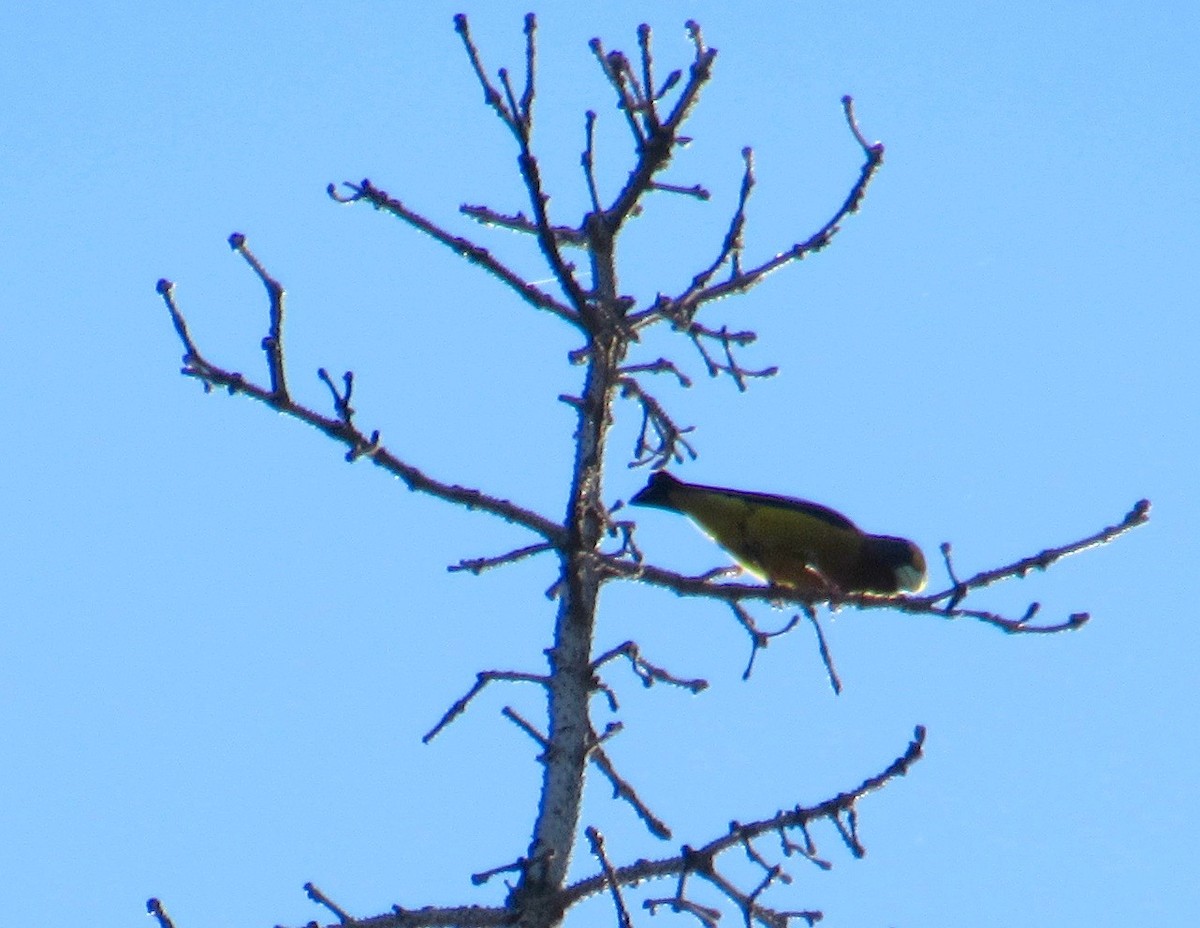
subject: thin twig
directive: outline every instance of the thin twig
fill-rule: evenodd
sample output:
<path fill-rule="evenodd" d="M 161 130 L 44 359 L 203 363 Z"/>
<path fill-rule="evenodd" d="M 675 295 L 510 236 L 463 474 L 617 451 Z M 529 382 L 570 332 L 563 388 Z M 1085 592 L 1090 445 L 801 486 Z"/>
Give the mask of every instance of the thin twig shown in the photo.
<path fill-rule="evenodd" d="M 672 831 L 664 821 L 653 813 L 640 797 L 632 785 L 617 772 L 611 760 L 603 748 L 597 747 L 591 751 L 590 759 L 594 764 L 609 781 L 613 788 L 613 798 L 623 800 L 629 804 L 653 836 L 665 840 L 672 838 Z"/>
<path fill-rule="evenodd" d="M 1135 504 L 1120 522 L 1107 526 L 1088 536 L 1061 546 L 1048 548 L 1034 555 L 1028 556 L 1006 565 L 977 573 L 965 581 L 955 581 L 951 588 L 931 596 L 917 598 L 918 602 L 926 601 L 932 604 L 955 596 L 960 588 L 975 590 L 1014 576 L 1022 578 L 1032 570 L 1045 570 L 1058 560 L 1089 549 L 1107 544 L 1119 536 L 1149 521 L 1151 502 L 1143 498 Z M 949 556 L 948 545 L 945 554 Z"/>
<path fill-rule="evenodd" d="M 531 723 L 510 706 L 506 706 L 501 710 L 501 714 L 519 728 L 544 750 L 549 747 L 549 739 Z"/>
<path fill-rule="evenodd" d="M 554 546 L 546 542 L 542 542 L 519 548 L 502 555 L 462 560 L 457 564 L 448 566 L 447 571 L 452 572 L 469 572 L 475 575 L 479 575 L 486 570 L 515 562 L 542 552 L 554 550 Z"/>
<path fill-rule="evenodd" d="M 640 108 L 638 102 L 631 93 L 626 80 L 628 71 L 624 55 L 619 52 L 606 53 L 599 38 L 594 38 L 589 41 L 589 46 L 606 77 L 616 93 L 618 100 L 617 107 L 624 113 L 634 141 L 634 149 L 641 152 L 646 144 L 646 134 L 636 117 Z"/>
<path fill-rule="evenodd" d="M 341 203 L 367 202 L 378 210 L 386 212 L 411 225 L 499 279 L 530 305 L 549 312 L 578 327 L 580 322 L 577 312 L 526 280 L 497 259 L 486 249 L 463 237 L 453 234 L 405 206 L 400 200 L 390 197 L 387 192 L 373 185 L 368 178 L 357 184 L 346 182 L 343 186 L 350 191 L 349 195 L 340 194 L 332 183 L 327 190 L 330 197 Z M 554 228 L 545 229 L 535 220 L 537 235 L 555 236 Z"/>
<path fill-rule="evenodd" d="M 661 357 L 654 362 L 650 362 L 626 365 L 619 368 L 618 373 L 625 375 L 639 373 L 668 373 L 674 375 L 681 387 L 688 388 L 692 386 L 692 380 L 685 374 L 671 361 Z"/>
<path fill-rule="evenodd" d="M 477 490 L 439 481 L 400 459 L 382 446 L 378 430 L 368 435 L 351 422 L 339 417 L 328 417 L 296 402 L 287 394 L 282 395 L 248 380 L 239 373 L 226 370 L 206 360 L 193 341 L 175 298 L 175 285 L 164 278 L 156 284 L 185 349 L 182 373 L 197 379 L 208 389 L 222 387 L 232 394 L 240 393 L 257 400 L 278 411 L 304 422 L 348 448 L 346 459 L 350 462 L 366 456 L 376 465 L 404 481 L 410 490 L 419 491 L 468 508 L 488 512 L 514 524 L 521 525 L 540 535 L 557 548 L 565 544 L 566 532 L 561 525 L 524 508 Z"/>
<path fill-rule="evenodd" d="M 585 115 L 585 136 L 586 140 L 585 149 L 581 156 L 581 166 L 583 167 L 593 212 L 597 214 L 603 213 L 594 171 L 595 131 L 596 113 L 589 109 Z"/>
<path fill-rule="evenodd" d="M 846 119 L 851 132 L 864 154 L 864 161 L 857 179 L 842 203 L 829 220 L 808 238 L 753 268 L 742 270 L 723 282 L 705 285 L 701 290 L 690 294 L 686 304 L 686 311 L 690 317 L 704 304 L 736 294 L 747 292 L 772 273 L 793 262 L 798 261 L 828 246 L 841 227 L 841 223 L 860 208 L 868 186 L 883 162 L 884 148 L 882 143 L 867 143 L 858 125 L 851 98 L 847 95 L 842 101 Z M 656 306 L 631 316 L 633 324 L 642 324 L 661 308 Z"/>
<path fill-rule="evenodd" d="M 632 922 L 618 883 L 615 880 L 613 868 L 605 851 L 603 835 L 593 826 L 588 826 L 585 830 L 592 852 L 600 862 L 603 871 L 609 881 L 609 885 L 617 912 L 619 928 L 632 928 Z"/>
<path fill-rule="evenodd" d="M 644 99 L 643 104 L 644 117 L 651 132 L 656 130 L 658 126 L 658 117 L 655 104 L 658 97 L 654 88 L 652 42 L 652 30 L 648 24 L 640 24 L 637 31 L 642 63 L 642 79 Z"/>
<path fill-rule="evenodd" d="M 495 682 L 529 682 L 545 686 L 549 686 L 549 678 L 543 675 L 512 671 L 483 671 L 478 673 L 475 683 L 465 695 L 453 703 L 433 728 L 422 737 L 422 741 L 427 744 L 457 717 L 463 713 L 474 698 L 489 684 Z"/>
<path fill-rule="evenodd" d="M 473 885 L 482 885 L 489 881 L 492 877 L 506 873 L 519 873 L 523 872 L 527 864 L 526 858 L 519 858 L 517 861 L 484 871 L 472 874 L 471 881 Z M 447 922 L 448 926 L 458 924 L 458 922 Z"/>
<path fill-rule="evenodd" d="M 737 206 L 731 219 L 717 256 L 709 266 L 695 275 L 688 289 L 667 304 L 663 312 L 677 318 L 691 320 L 695 313 L 694 298 L 707 287 L 718 270 L 742 249 L 747 205 L 756 182 L 752 148 L 746 146 L 742 151 L 744 167 Z"/>
<path fill-rule="evenodd" d="M 462 204 L 458 209 L 462 214 L 484 225 L 517 232 L 536 235 L 538 230 L 536 224 L 521 211 L 514 214 L 503 214 L 483 205 Z M 581 230 L 556 224 L 551 231 L 561 243 L 568 246 L 587 247 L 587 237 Z"/>
<path fill-rule="evenodd" d="M 840 695 L 843 687 L 838 674 L 834 666 L 824 633 L 819 623 L 816 611 L 813 607 L 806 605 L 803 610 L 813 627 L 817 637 L 819 652 L 827 673 L 830 683 L 835 695 Z"/>
<path fill-rule="evenodd" d="M 795 615 L 781 628 L 772 632 L 765 632 L 759 629 L 750 614 L 738 601 L 728 601 L 729 605 L 739 623 L 750 636 L 752 650 L 741 679 L 746 680 L 750 678 L 758 652 L 768 646 L 771 639 L 788 633 L 795 628 L 799 621 L 799 615 Z"/>
<path fill-rule="evenodd" d="M 665 859 L 640 861 L 615 869 L 614 878 L 622 886 L 674 876 L 683 879 L 689 872 L 704 875 L 712 869 L 712 861 L 721 854 L 742 844 L 744 840 L 790 828 L 799 829 L 814 821 L 833 818 L 844 813 L 864 797 L 904 775 L 922 755 L 925 736 L 924 727 L 918 726 L 908 747 L 881 772 L 867 778 L 857 787 L 810 807 L 799 806 L 762 820 L 739 824 L 738 828 L 697 848 L 684 847 L 680 854 Z M 568 909 L 580 900 L 605 890 L 609 884 L 609 877 L 602 873 L 584 879 L 568 887 L 563 893 L 562 902 Z M 655 900 L 655 905 L 672 905 L 672 900 Z M 682 901 L 681 890 L 675 900 Z"/>
<path fill-rule="evenodd" d="M 303 887 L 309 899 L 330 911 L 343 925 L 355 920 L 346 911 L 336 904 L 317 887 L 311 882 L 307 882 Z"/>
<path fill-rule="evenodd" d="M 240 233 L 233 233 L 228 240 L 232 249 L 238 253 L 254 271 L 266 288 L 270 301 L 269 334 L 263 339 L 262 346 L 267 355 L 272 395 L 284 400 L 288 399 L 283 349 L 283 325 L 286 294 L 282 285 L 268 273 L 265 267 L 247 245 L 245 236 Z"/>
<path fill-rule="evenodd" d="M 649 688 L 656 682 L 661 682 L 686 689 L 696 695 L 708 687 L 708 682 L 701 678 L 689 679 L 677 677 L 662 668 L 647 661 L 641 654 L 638 645 L 632 641 L 626 641 L 603 653 L 592 662 L 592 671 L 597 671 L 611 661 L 619 657 L 624 657 L 629 661 L 634 671 L 645 687 Z"/>
<path fill-rule="evenodd" d="M 340 420 L 345 423 L 350 423 L 355 411 L 350 404 L 353 390 L 354 374 L 350 371 L 346 371 L 343 375 L 343 391 L 338 390 L 325 368 L 319 368 L 317 373 L 318 377 L 329 389 L 333 398 L 334 408 Z"/>
<path fill-rule="evenodd" d="M 733 354 L 733 346 L 744 347 L 757 339 L 756 333 L 748 331 L 730 332 L 724 325 L 718 330 L 713 330 L 693 321 L 685 324 L 687 333 L 705 363 L 710 377 L 716 377 L 726 373 L 732 378 L 740 391 L 746 392 L 746 378 L 767 378 L 775 376 L 778 372 L 778 367 L 772 366 L 757 370 L 746 368 L 736 361 Z M 720 346 L 725 356 L 725 363 L 715 360 L 703 346 L 706 339 L 716 341 Z"/>
<path fill-rule="evenodd" d="M 684 452 L 694 461 L 698 453 L 694 447 L 684 436 L 694 430 L 693 426 L 681 427 L 670 416 L 656 398 L 646 392 L 637 379 L 631 376 L 622 376 L 617 380 L 622 398 L 632 398 L 641 406 L 643 414 L 642 421 L 635 443 L 634 454 L 629 466 L 662 466 L 672 461 L 683 462 Z M 649 437 L 652 429 L 655 436 L 653 440 Z"/>
<path fill-rule="evenodd" d="M 500 94 L 488 79 L 477 48 L 470 35 L 467 17 L 463 14 L 457 14 L 454 18 L 454 25 L 462 40 L 472 67 L 484 91 L 485 103 L 493 108 L 502 121 L 513 131 L 514 135 L 519 135 L 517 124 L 517 114 L 508 112 Z"/>
<path fill-rule="evenodd" d="M 147 902 L 147 912 L 157 920 L 160 928 L 174 928 L 174 924 L 159 899 L 152 897 Z"/>

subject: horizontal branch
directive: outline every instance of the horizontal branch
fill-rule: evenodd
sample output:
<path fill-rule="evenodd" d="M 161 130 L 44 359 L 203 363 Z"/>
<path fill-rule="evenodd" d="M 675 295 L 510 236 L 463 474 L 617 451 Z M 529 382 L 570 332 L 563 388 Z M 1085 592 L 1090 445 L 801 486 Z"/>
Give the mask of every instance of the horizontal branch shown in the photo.
<path fill-rule="evenodd" d="M 450 565 L 446 569 L 450 572 L 469 572 L 477 576 L 485 571 L 516 562 L 543 552 L 554 550 L 554 546 L 546 542 L 541 542 L 519 548 L 501 555 L 460 560 L 458 564 Z"/>
<path fill-rule="evenodd" d="M 620 657 L 626 658 L 630 663 L 634 672 L 647 689 L 657 682 L 672 685 L 686 689 L 694 695 L 700 693 L 708 687 L 707 681 L 699 678 L 691 679 L 678 677 L 663 668 L 653 664 L 645 659 L 641 654 L 639 646 L 633 640 L 628 640 L 603 653 L 592 661 L 592 669 L 596 673 L 606 664 Z"/>
<path fill-rule="evenodd" d="M 428 906 L 418 909 L 408 909 L 396 904 L 391 913 L 354 920 L 354 928 L 489 928 L 510 924 L 516 919 L 516 912 L 509 907 L 464 906 L 446 907 Z"/>
<path fill-rule="evenodd" d="M 952 605 L 962 600 L 962 591 L 978 589 L 1013 576 L 1023 577 L 1031 570 L 1046 570 L 1055 562 L 1073 554 L 1106 544 L 1134 528 L 1148 522 L 1151 505 L 1150 500 L 1142 499 L 1133 506 L 1120 522 L 1104 527 L 1093 534 L 1061 546 L 1048 548 L 1034 555 L 1025 557 L 1004 566 L 979 572 L 965 581 L 957 581 L 950 589 L 920 599 L 932 603 L 949 600 Z M 942 546 L 943 553 L 948 557 L 951 548 L 948 543 Z"/>
<path fill-rule="evenodd" d="M 460 207 L 460 212 L 472 219 L 484 225 L 522 233 L 536 235 L 539 231 L 536 223 L 520 211 L 512 215 L 500 213 L 486 206 L 465 204 Z M 552 234 L 564 244 L 579 247 L 586 247 L 588 242 L 585 232 L 568 226 L 556 225 L 551 227 Z"/>
<path fill-rule="evenodd" d="M 1150 502 L 1141 499 L 1121 521 L 1071 543 L 1050 548 L 1000 567 L 978 573 L 965 581 L 955 581 L 949 589 L 927 596 L 823 595 L 815 598 L 811 593 L 757 583 L 715 583 L 706 575 L 691 577 L 644 563 L 635 563 L 612 556 L 598 555 L 611 576 L 643 581 L 669 589 L 681 596 L 697 596 L 730 603 L 755 600 L 777 603 L 791 603 L 803 607 L 824 601 L 832 607 L 847 606 L 862 609 L 880 608 L 893 609 L 910 614 L 929 615 L 947 619 L 968 618 L 983 622 L 1011 634 L 1045 634 L 1077 629 L 1089 620 L 1087 612 L 1073 613 L 1060 623 L 1034 626 L 1030 622 L 1040 609 L 1035 602 L 1020 619 L 1009 618 L 987 610 L 968 609 L 958 606 L 968 593 L 1005 579 L 1023 578 L 1033 569 L 1044 570 L 1063 557 L 1105 544 L 1149 520 Z"/>

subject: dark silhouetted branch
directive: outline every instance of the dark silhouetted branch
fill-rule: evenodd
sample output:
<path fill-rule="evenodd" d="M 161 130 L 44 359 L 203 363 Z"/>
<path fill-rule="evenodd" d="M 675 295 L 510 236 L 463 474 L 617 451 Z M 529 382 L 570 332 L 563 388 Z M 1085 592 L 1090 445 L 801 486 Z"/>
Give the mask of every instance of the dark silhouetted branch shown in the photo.
<path fill-rule="evenodd" d="M 1011 634 L 1045 634 L 1077 629 L 1088 621 L 1089 613 L 1074 613 L 1060 623 L 1045 625 L 1029 624 L 1040 608 L 1035 602 L 1020 618 L 1010 618 L 991 611 L 962 608 L 958 606 L 968 593 L 1003 580 L 1025 577 L 1032 569 L 1043 570 L 1063 557 L 1109 542 L 1149 520 L 1150 503 L 1143 499 L 1135 505 L 1122 521 L 1071 543 L 1048 549 L 997 568 L 979 573 L 965 581 L 957 581 L 947 590 L 927 596 L 880 596 L 861 594 L 843 596 L 828 592 L 820 595 L 761 584 L 711 582 L 710 574 L 690 577 L 644 563 L 633 563 L 605 557 L 609 575 L 641 580 L 670 589 L 679 595 L 705 597 L 735 604 L 750 600 L 793 603 L 801 607 L 823 602 L 833 607 L 846 606 L 862 609 L 881 608 L 948 619 L 967 618 L 983 622 Z M 734 611 L 744 627 L 746 613 Z M 938 604 L 947 599 L 947 606 Z"/>
<path fill-rule="evenodd" d="M 489 684 L 495 682 L 525 682 L 536 683 L 546 687 L 550 680 L 543 675 L 512 671 L 483 671 L 477 674 L 476 682 L 468 692 L 451 706 L 433 728 L 423 736 L 422 741 L 428 743 L 456 718 L 464 712 L 472 700 Z"/>
<path fill-rule="evenodd" d="M 616 881 L 613 874 L 613 868 L 605 852 L 603 835 L 594 827 L 590 826 L 584 830 L 592 851 L 601 865 L 602 869 L 608 880 L 618 917 L 619 928 L 632 928 L 632 922 L 619 885 Z"/>
<path fill-rule="evenodd" d="M 696 916 L 705 924 L 715 924 L 721 913 L 688 899 L 685 894 L 686 878 L 693 874 L 711 883 L 752 919 L 772 928 L 781 928 L 789 917 L 810 917 L 813 922 L 821 917 L 819 912 L 778 912 L 761 906 L 751 893 L 744 893 L 716 870 L 716 861 L 720 855 L 763 835 L 793 830 L 800 831 L 806 840 L 805 858 L 818 859 L 807 826 L 821 820 L 829 820 L 841 834 L 855 835 L 855 825 L 842 822 L 861 799 L 905 774 L 922 755 L 926 730 L 918 725 L 909 746 L 881 772 L 866 779 L 856 788 L 813 806 L 799 806 L 762 820 L 746 823 L 733 823 L 728 833 L 696 848 L 685 845 L 679 855 L 657 860 L 643 860 L 586 878 L 568 887 L 564 893 L 564 903 L 567 907 L 582 899 L 604 891 L 612 885 L 631 886 L 647 881 L 674 877 L 679 880 L 675 897 L 649 900 L 644 904 L 652 911 L 661 905 Z M 771 866 L 762 861 L 762 865 L 769 870 Z M 777 872 L 771 881 L 781 878 Z"/>
<path fill-rule="evenodd" d="M 340 194 L 332 183 L 327 187 L 330 197 L 343 204 L 365 202 L 406 222 L 503 282 L 525 301 L 536 308 L 545 310 L 576 326 L 580 324 L 577 312 L 562 303 L 500 262 L 486 249 L 463 237 L 454 235 L 431 221 L 409 209 L 402 203 L 371 183 L 368 178 L 357 184 L 347 182 L 343 186 L 350 191 L 349 195 Z M 544 233 L 553 237 L 555 233 L 535 226 L 539 235 Z"/>
<path fill-rule="evenodd" d="M 694 679 L 679 678 L 662 668 L 647 661 L 641 654 L 638 645 L 632 641 L 626 641 L 621 644 L 605 652 L 595 659 L 592 664 L 593 670 L 598 671 L 606 664 L 618 658 L 622 657 L 628 660 L 634 672 L 647 688 L 658 682 L 680 687 L 688 690 L 695 695 L 709 687 L 707 681 L 698 678 Z"/>
<path fill-rule="evenodd" d="M 493 497 L 480 491 L 438 481 L 396 457 L 382 445 L 378 431 L 368 436 L 353 424 L 349 415 L 349 381 L 346 395 L 341 403 L 327 375 L 322 379 L 334 393 L 336 415 L 332 417 L 323 415 L 293 400 L 286 390 L 279 391 L 255 384 L 239 373 L 226 370 L 208 361 L 195 344 L 175 298 L 174 284 L 164 279 L 158 282 L 157 290 L 164 300 L 185 350 L 182 373 L 200 380 L 207 390 L 216 387 L 224 388 L 231 394 L 242 394 L 257 400 L 284 414 L 302 421 L 347 447 L 347 460 L 354 461 L 363 456 L 405 482 L 409 489 L 426 493 L 456 504 L 490 513 L 541 535 L 558 549 L 565 543 L 566 532 L 561 525 L 505 500 Z M 240 250 L 247 253 L 243 240 Z M 282 364 L 282 346 L 278 355 Z"/>
<path fill-rule="evenodd" d="M 147 902 L 147 912 L 156 919 L 160 928 L 174 928 L 174 924 L 159 899 L 155 898 L 150 898 Z"/>
<path fill-rule="evenodd" d="M 309 899 L 330 911 L 342 925 L 355 920 L 343 909 L 337 905 L 312 882 L 307 882 L 303 887 Z"/>

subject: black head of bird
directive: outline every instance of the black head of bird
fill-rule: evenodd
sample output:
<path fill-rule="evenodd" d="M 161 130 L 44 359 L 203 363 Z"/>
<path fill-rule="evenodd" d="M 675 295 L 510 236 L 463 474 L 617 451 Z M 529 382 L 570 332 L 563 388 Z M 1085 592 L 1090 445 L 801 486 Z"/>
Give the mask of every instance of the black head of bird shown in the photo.
<path fill-rule="evenodd" d="M 908 539 L 865 533 L 843 515 L 827 507 L 800 499 L 686 483 L 663 471 L 655 471 L 644 489 L 631 498 L 631 504 L 660 508 L 685 514 L 750 572 L 771 583 L 816 596 L 863 593 L 886 595 L 922 590 L 926 577 L 926 563 L 921 549 Z"/>

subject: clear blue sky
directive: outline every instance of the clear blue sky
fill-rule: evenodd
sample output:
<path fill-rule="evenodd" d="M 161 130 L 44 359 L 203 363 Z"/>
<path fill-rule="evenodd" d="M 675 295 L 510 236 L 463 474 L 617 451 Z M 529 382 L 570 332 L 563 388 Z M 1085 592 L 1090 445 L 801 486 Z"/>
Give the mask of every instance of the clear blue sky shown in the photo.
<path fill-rule="evenodd" d="M 180 347 L 152 287 L 169 276 L 197 339 L 213 360 L 262 379 L 263 289 L 224 242 L 238 230 L 289 289 L 288 358 L 297 395 L 323 404 L 316 367 L 356 371 L 360 420 L 414 465 L 558 516 L 569 466 L 572 413 L 554 397 L 578 388 L 569 333 L 417 233 L 367 209 L 331 204 L 325 184 L 367 176 L 420 211 L 481 238 L 537 280 L 550 276 L 518 237 L 479 231 L 455 214 L 460 202 L 522 208 L 511 140 L 485 107 L 450 23 L 463 6 L 438 3 L 6 4 L 0 15 L 0 372 L 4 385 L 0 512 L 0 860 L 7 920 L 142 926 L 145 897 L 161 895 L 180 926 L 295 924 L 324 917 L 299 888 L 311 879 L 356 915 L 434 903 L 496 903 L 503 886 L 471 887 L 468 874 L 509 862 L 525 850 L 538 780 L 532 743 L 498 714 L 506 703 L 537 719 L 537 693 L 496 690 L 428 748 L 418 738 L 484 667 L 540 670 L 555 607 L 543 597 L 554 567 L 542 559 L 478 579 L 446 573 L 446 564 L 529 542 L 520 530 L 419 497 L 302 426 L 178 376 Z M 725 609 L 648 590 L 609 587 L 599 631 L 604 647 L 634 637 L 652 659 L 714 684 L 701 698 L 641 686 L 615 669 L 626 730 L 611 746 L 615 761 L 677 833 L 676 844 L 657 846 L 596 781 L 586 811 L 617 860 L 670 853 L 742 820 L 824 798 L 883 768 L 921 722 L 930 728 L 926 760 L 860 809 L 867 859 L 853 862 L 827 826 L 814 833 L 835 870 L 796 865 L 777 905 L 825 909 L 828 925 L 1184 925 L 1196 912 L 1197 626 L 1193 598 L 1197 519 L 1196 317 L 1198 12 L 1195 3 L 756 3 L 753 16 L 724 3 L 546 5 L 541 11 L 540 149 L 556 219 L 575 222 L 586 201 L 578 164 L 586 107 L 600 112 L 602 181 L 610 195 L 628 167 L 625 129 L 585 42 L 634 50 L 637 23 L 652 23 L 662 69 L 689 60 L 683 20 L 699 19 L 718 65 L 670 179 L 713 189 L 711 204 L 658 196 L 623 247 L 623 288 L 642 299 L 679 287 L 716 249 L 736 194 L 742 145 L 755 146 L 759 181 L 747 235 L 748 257 L 763 258 L 810 234 L 840 202 L 860 165 L 838 99 L 853 93 L 865 133 L 888 144 L 885 168 L 834 247 L 704 317 L 760 333 L 747 360 L 783 370 L 745 395 L 706 377 L 685 342 L 653 339 L 644 359 L 669 351 L 698 378 L 693 391 L 662 390 L 703 454 L 683 476 L 826 501 L 870 529 L 913 536 L 932 556 L 949 539 L 966 574 L 1116 522 L 1140 496 L 1154 500 L 1152 523 L 1113 545 L 979 598 L 977 606 L 1018 610 L 1039 599 L 1048 620 L 1090 609 L 1093 623 L 1072 636 L 1009 638 L 978 624 L 845 611 L 825 625 L 847 692 L 834 698 L 806 632 L 774 643 L 742 684 L 746 640 Z M 682 520 L 648 511 L 638 535 L 649 558 L 684 571 L 713 567 L 721 556 Z M 521 67 L 521 6 L 503 0 L 466 8 L 489 67 Z M 623 467 L 637 417 L 620 407 L 607 494 L 626 499 L 645 478 Z"/>

